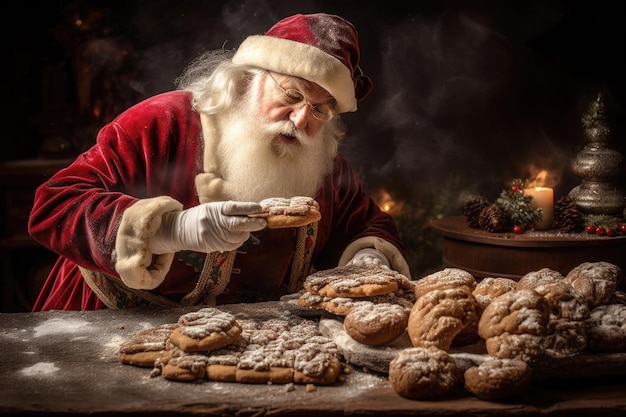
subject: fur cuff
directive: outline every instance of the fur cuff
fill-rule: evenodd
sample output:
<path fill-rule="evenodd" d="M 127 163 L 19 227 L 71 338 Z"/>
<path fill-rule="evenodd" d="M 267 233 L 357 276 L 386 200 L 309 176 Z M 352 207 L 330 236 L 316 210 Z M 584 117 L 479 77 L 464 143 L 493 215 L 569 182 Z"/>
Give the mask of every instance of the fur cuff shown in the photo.
<path fill-rule="evenodd" d="M 182 210 L 183 206 L 177 201 L 169 197 L 158 197 L 139 200 L 124 212 L 116 238 L 116 247 L 117 259 L 115 267 L 124 284 L 131 288 L 150 290 L 159 286 L 164 280 L 174 258 L 174 254 L 153 255 L 148 248 L 148 242 L 160 227 L 162 215 L 169 212 Z"/>
<path fill-rule="evenodd" d="M 407 277 L 407 278 L 412 279 L 409 266 L 401 252 L 392 244 L 387 241 L 377 237 L 365 237 L 356 240 L 349 244 L 344 251 L 339 261 L 338 266 L 345 266 L 354 256 L 359 250 L 366 248 L 373 248 L 379 251 L 385 255 L 391 264 L 391 269 L 399 272 Z"/>

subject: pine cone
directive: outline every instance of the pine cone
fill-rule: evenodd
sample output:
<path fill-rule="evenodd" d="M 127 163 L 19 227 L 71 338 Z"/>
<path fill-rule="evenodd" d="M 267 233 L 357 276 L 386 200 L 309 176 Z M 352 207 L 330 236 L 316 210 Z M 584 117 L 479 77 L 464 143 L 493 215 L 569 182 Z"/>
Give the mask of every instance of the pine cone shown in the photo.
<path fill-rule="evenodd" d="M 479 226 L 483 229 L 490 232 L 501 232 L 505 230 L 507 222 L 507 217 L 506 213 L 503 208 L 496 204 L 491 204 L 484 208 L 481 212 L 478 219 Z"/>
<path fill-rule="evenodd" d="M 489 206 L 489 203 L 483 198 L 479 196 L 474 196 L 465 201 L 464 206 L 463 213 L 466 217 L 470 227 L 475 228 L 482 228 L 479 224 L 479 217 L 481 212 L 484 208 Z"/>
<path fill-rule="evenodd" d="M 578 209 L 575 203 L 571 198 L 564 196 L 557 201 L 554 207 L 554 216 L 555 228 L 560 228 L 565 229 L 570 232 L 584 230 L 585 222 L 581 212 Z"/>

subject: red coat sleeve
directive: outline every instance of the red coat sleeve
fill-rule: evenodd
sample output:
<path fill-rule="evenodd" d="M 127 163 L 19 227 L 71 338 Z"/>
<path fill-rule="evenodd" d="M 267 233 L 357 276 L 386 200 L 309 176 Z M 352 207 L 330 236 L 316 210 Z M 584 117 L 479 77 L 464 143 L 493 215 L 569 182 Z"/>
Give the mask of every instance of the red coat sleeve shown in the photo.
<path fill-rule="evenodd" d="M 186 207 L 199 203 L 194 193 L 194 178 L 201 169 L 200 123 L 197 114 L 191 110 L 190 97 L 188 93 L 176 91 L 155 96 L 128 109 L 100 131 L 94 146 L 80 156 L 68 167 L 60 171 L 37 189 L 29 221 L 29 232 L 38 242 L 81 266 L 115 276 L 115 242 L 120 220 L 125 210 L 139 199 L 167 195 L 179 201 Z"/>

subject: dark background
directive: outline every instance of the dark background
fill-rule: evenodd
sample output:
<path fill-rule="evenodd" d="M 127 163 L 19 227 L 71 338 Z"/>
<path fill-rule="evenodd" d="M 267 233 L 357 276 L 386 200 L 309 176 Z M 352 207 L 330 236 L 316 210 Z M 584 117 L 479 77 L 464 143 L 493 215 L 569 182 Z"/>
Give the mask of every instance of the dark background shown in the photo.
<path fill-rule="evenodd" d="M 342 149 L 361 175 L 365 186 L 379 201 L 385 191 L 396 205 L 392 209 L 409 250 L 415 279 L 440 266 L 439 242 L 428 228 L 428 219 L 460 213 L 464 197 L 475 192 L 493 201 L 512 178 L 532 178 L 540 170 L 548 170 L 556 200 L 581 182 L 571 171 L 571 159 L 586 144 L 580 119 L 598 93 L 602 93 L 614 135 L 612 146 L 624 154 L 625 88 L 625 24 L 619 1 L 578 2 L 549 0 L 513 1 L 413 1 L 408 5 L 395 1 L 273 1 L 269 0 L 227 1 L 154 1 L 23 1 L 13 5 L 13 12 L 4 14 L 3 117 L 4 134 L 1 161 L 73 157 L 93 143 L 97 130 L 122 110 L 145 97 L 174 88 L 174 81 L 190 60 L 207 49 L 234 48 L 248 35 L 262 33 L 278 20 L 294 13 L 326 12 L 342 15 L 359 29 L 363 69 L 374 81 L 374 90 L 354 114 L 345 115 L 350 129 Z M 623 185 L 624 172 L 616 180 Z"/>

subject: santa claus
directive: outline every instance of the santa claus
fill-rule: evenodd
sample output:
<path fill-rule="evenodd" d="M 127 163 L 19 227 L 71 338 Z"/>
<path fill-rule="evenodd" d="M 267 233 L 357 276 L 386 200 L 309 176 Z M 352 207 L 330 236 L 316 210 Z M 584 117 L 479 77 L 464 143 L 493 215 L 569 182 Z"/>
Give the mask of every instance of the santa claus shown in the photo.
<path fill-rule="evenodd" d="M 313 271 L 354 263 L 383 265 L 411 276 L 393 220 L 364 192 L 348 161 L 337 152 L 346 131 L 340 114 L 357 110 L 357 103 L 371 91 L 372 81 L 359 68 L 360 53 L 356 28 L 341 17 L 327 14 L 294 15 L 278 22 L 264 34 L 247 37 L 236 51 L 208 52 L 193 62 L 178 80 L 179 89 L 151 97 L 125 111 L 100 131 L 95 145 L 37 189 L 28 229 L 35 239 L 60 255 L 41 291 L 33 310 L 123 308 L 146 305 L 170 306 L 250 302 L 275 299 L 299 290 L 306 276 Z M 249 215 L 258 213 L 263 198 L 309 196 L 318 202 L 321 220 L 297 228 L 269 229 L 265 219 Z"/>

